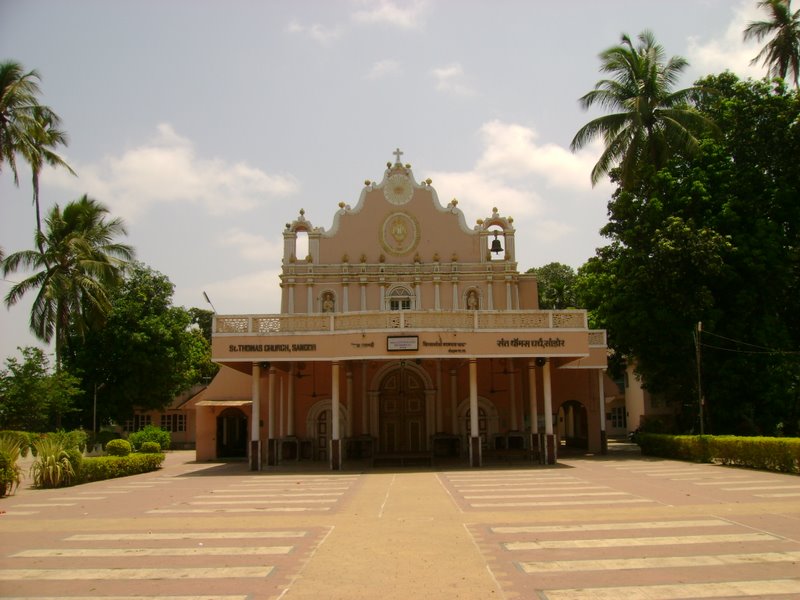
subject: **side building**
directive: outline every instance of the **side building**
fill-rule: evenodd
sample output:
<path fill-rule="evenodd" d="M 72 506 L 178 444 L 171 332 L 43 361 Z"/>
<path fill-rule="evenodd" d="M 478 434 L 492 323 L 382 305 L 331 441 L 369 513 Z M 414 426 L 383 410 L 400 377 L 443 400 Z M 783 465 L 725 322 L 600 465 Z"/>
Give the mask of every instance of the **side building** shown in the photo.
<path fill-rule="evenodd" d="M 490 457 L 522 457 L 553 464 L 560 441 L 595 452 L 604 452 L 606 419 L 606 331 L 589 329 L 585 310 L 538 310 L 536 276 L 520 272 L 516 259 L 514 220 L 494 209 L 470 229 L 455 199 L 442 206 L 430 181 L 416 182 L 409 164 L 401 164 L 399 149 L 379 182 L 367 181 L 354 208 L 341 202 L 329 230 L 313 225 L 303 211 L 283 229 L 284 246 L 281 275 L 282 301 L 280 314 L 215 315 L 211 355 L 222 367 L 215 379 L 186 407 L 195 410 L 197 460 L 247 455 L 253 470 L 297 459 L 324 460 L 335 470 L 349 460 L 455 460 L 477 467 Z"/>

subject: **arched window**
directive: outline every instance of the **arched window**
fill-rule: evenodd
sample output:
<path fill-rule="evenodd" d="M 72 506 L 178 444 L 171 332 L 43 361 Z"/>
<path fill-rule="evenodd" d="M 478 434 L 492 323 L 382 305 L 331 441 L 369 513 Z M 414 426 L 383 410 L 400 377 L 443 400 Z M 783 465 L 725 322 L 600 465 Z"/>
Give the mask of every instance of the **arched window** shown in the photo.
<path fill-rule="evenodd" d="M 415 307 L 415 298 L 413 293 L 407 288 L 403 286 L 398 286 L 393 288 L 386 297 L 386 305 L 389 310 L 413 310 Z"/>

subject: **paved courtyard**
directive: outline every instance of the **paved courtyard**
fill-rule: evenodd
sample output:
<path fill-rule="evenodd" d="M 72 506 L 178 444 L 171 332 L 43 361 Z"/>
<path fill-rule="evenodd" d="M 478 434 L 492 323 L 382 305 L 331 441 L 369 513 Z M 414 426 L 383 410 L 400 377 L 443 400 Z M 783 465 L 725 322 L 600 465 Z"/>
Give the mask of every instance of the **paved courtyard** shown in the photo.
<path fill-rule="evenodd" d="M 593 599 L 651 600 L 681 598 L 800 598 L 800 477 L 717 466 L 644 458 L 622 445 L 606 457 L 566 457 L 555 467 L 530 466 L 522 463 L 477 469 L 411 469 L 329 472 L 308 469 L 252 473 L 244 463 L 193 463 L 193 452 L 172 452 L 159 472 L 58 490 L 23 489 L 0 502 L 0 597 L 21 599 L 92 598 L 128 600 L 151 598 L 226 600 L 395 598 L 528 599 L 570 600 Z"/>

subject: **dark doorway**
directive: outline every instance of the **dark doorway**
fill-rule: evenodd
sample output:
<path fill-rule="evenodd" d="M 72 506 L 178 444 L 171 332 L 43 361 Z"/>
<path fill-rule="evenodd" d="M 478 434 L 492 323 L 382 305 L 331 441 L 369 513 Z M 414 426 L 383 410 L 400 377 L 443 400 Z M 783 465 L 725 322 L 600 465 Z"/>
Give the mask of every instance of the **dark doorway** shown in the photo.
<path fill-rule="evenodd" d="M 229 407 L 222 411 L 217 418 L 217 433 L 216 437 L 217 441 L 216 448 L 218 458 L 243 458 L 247 456 L 248 427 L 248 422 L 247 417 L 240 409 Z"/>

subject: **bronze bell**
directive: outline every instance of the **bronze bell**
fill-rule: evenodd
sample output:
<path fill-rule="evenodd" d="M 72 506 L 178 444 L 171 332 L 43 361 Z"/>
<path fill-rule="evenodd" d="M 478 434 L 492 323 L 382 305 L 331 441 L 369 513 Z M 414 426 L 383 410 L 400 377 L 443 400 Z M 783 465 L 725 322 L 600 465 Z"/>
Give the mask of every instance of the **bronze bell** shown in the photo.
<path fill-rule="evenodd" d="M 492 242 L 490 252 L 495 253 L 499 253 L 504 252 L 500 241 L 498 238 L 498 232 L 494 232 L 494 239 Z"/>

